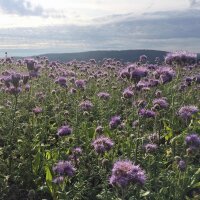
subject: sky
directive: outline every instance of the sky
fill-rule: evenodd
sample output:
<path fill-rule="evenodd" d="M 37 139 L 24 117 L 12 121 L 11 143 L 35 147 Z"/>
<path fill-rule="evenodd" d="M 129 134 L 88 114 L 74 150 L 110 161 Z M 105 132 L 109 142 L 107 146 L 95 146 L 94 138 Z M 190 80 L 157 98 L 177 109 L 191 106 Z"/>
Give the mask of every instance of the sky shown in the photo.
<path fill-rule="evenodd" d="M 58 53 L 79 52 L 95 50 L 114 50 L 137 49 L 150 49 L 171 51 L 178 50 L 186 50 L 194 52 L 200 52 L 200 0 L 106 0 L 0 0 L 0 58 L 7 52 L 11 56 L 24 56 L 37 55 L 45 53 Z"/>

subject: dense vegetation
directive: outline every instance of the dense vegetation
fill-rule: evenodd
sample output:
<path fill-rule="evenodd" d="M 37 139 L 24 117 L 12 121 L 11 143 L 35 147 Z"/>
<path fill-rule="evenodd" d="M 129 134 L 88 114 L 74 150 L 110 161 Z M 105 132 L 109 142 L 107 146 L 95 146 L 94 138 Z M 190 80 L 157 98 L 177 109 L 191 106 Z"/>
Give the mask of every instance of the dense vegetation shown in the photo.
<path fill-rule="evenodd" d="M 183 52 L 167 54 L 164 64 L 157 57 L 155 65 L 147 64 L 147 56 L 141 56 L 137 63 L 125 63 L 112 59 L 104 59 L 100 64 L 93 59 L 86 62 L 73 61 L 68 63 L 50 62 L 44 57 L 39 57 L 35 60 L 31 59 L 15 61 L 9 58 L 1 60 L 0 111 L 0 199 L 12 200 L 23 199 L 38 200 L 42 199 L 107 200 L 191 200 L 200 198 L 200 120 L 199 115 L 200 99 L 200 66 L 196 61 L 196 55 Z"/>

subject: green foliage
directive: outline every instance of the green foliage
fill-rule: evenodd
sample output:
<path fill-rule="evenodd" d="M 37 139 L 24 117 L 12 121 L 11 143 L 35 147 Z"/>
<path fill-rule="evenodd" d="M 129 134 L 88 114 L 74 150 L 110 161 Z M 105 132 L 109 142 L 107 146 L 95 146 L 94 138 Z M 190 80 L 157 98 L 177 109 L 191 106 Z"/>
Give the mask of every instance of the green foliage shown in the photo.
<path fill-rule="evenodd" d="M 199 66 L 190 70 L 181 68 L 179 77 L 166 84 L 160 84 L 156 87 L 139 91 L 136 87 L 137 81 L 119 78 L 120 65 L 113 61 L 105 67 L 88 62 L 84 64 L 76 63 L 69 65 L 57 63 L 54 67 L 47 65 L 44 59 L 37 60 L 41 65 L 40 76 L 29 80 L 30 90 L 25 92 L 25 85 L 22 84 L 22 91 L 17 95 L 12 95 L 7 92 L 3 80 L 0 89 L 0 191 L 2 195 L 1 199 L 30 199 L 30 194 L 34 195 L 34 199 L 42 199 L 55 200 L 59 199 L 88 200 L 165 200 L 187 200 L 198 199 L 200 195 L 200 189 L 199 149 L 194 153 L 189 152 L 185 142 L 185 137 L 190 133 L 200 134 L 200 123 L 199 112 L 189 120 L 184 121 L 177 115 L 178 109 L 185 105 L 194 105 L 200 108 L 200 100 L 199 85 L 193 81 L 185 90 L 179 92 L 178 88 L 187 76 L 194 76 L 200 73 Z M 128 159 L 140 165 L 144 170 L 147 176 L 147 181 L 143 187 L 134 184 L 124 189 L 110 185 L 109 180 L 114 162 L 121 159 Z M 75 169 L 73 176 L 64 175 L 64 181 L 59 184 L 54 183 L 54 179 L 60 175 L 52 169 L 61 160 L 70 161 Z M 111 150 L 101 154 L 97 153 L 91 144 L 95 138 L 102 134 L 113 140 L 114 145 Z M 145 108 L 156 112 L 156 118 L 146 118 L 138 115 L 139 108 L 138 103 L 141 99 L 147 103 Z M 166 97 L 169 107 L 165 109 L 155 109 L 153 103 L 159 89 L 162 97 Z M 29 73 L 25 65 L 17 66 L 15 62 L 11 65 L 1 63 L 1 73 L 12 69 L 19 72 Z M 72 129 L 72 134 L 60 138 L 56 133 L 61 126 L 68 124 Z M 110 129 L 109 122 L 114 115 L 119 115 L 121 119 L 121 125 L 114 129 Z M 86 111 L 82 111 L 79 105 L 84 100 L 92 101 L 93 109 Z M 123 95 L 123 90 L 130 86 L 134 92 L 134 96 L 127 100 Z M 75 86 L 73 79 L 83 79 L 87 82 L 84 90 Z M 62 87 L 54 82 L 59 76 L 66 76 L 67 87 Z M 148 143 L 155 143 L 158 147 L 155 152 L 147 152 L 144 147 Z M 109 100 L 103 100 L 98 97 L 98 92 L 107 92 L 111 95 Z M 186 169 L 181 171 L 178 166 L 177 157 L 186 162 Z M 83 151 L 79 154 L 74 154 L 74 147 L 80 147 Z M 100 125 L 104 128 L 102 133 L 98 133 L 95 128 Z M 42 108 L 42 113 L 36 113 L 32 111 L 36 107 Z M 153 133 L 158 137 L 155 141 L 149 139 Z M 153 69 L 147 78 L 153 78 L 154 74 Z M 76 88 L 75 94 L 70 92 L 72 88 Z M 69 75 L 72 70 L 76 75 Z M 53 74 L 54 78 L 49 78 Z"/>

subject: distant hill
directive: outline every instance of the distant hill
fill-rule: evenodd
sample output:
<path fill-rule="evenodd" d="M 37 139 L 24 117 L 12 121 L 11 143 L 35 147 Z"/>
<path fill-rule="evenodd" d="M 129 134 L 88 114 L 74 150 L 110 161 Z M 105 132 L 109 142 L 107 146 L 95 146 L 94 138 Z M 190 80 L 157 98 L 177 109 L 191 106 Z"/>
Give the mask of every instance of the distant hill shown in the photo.
<path fill-rule="evenodd" d="M 39 56 L 46 56 L 51 61 L 55 61 L 57 60 L 63 62 L 67 62 L 75 59 L 80 61 L 81 60 L 85 60 L 94 59 L 98 61 L 103 59 L 106 58 L 115 58 L 124 62 L 130 62 L 137 61 L 138 59 L 141 55 L 145 55 L 147 56 L 149 61 L 153 63 L 154 62 L 156 57 L 158 57 L 161 59 L 163 59 L 167 52 L 163 51 L 151 50 L 121 50 L 117 51 L 112 50 L 108 51 L 93 51 L 74 53 L 58 53 L 44 54 Z"/>

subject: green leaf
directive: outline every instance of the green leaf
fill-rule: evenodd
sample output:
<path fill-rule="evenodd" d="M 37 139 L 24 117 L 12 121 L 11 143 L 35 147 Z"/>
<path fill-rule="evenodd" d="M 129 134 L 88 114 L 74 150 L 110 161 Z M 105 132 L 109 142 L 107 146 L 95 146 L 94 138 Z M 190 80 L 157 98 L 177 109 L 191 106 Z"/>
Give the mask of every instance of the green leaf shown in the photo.
<path fill-rule="evenodd" d="M 51 171 L 49 167 L 49 166 L 46 165 L 45 168 L 46 179 L 46 183 L 48 187 L 52 194 L 53 191 L 52 178 L 52 176 Z"/>
<path fill-rule="evenodd" d="M 41 157 L 41 153 L 42 152 L 38 151 L 33 161 L 32 168 L 33 166 L 33 172 L 36 174 L 38 174 L 38 171 L 40 167 Z"/>
<path fill-rule="evenodd" d="M 197 183 L 192 186 L 192 188 L 200 188 L 200 182 Z"/>

